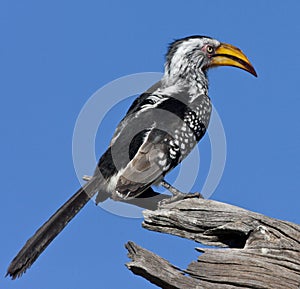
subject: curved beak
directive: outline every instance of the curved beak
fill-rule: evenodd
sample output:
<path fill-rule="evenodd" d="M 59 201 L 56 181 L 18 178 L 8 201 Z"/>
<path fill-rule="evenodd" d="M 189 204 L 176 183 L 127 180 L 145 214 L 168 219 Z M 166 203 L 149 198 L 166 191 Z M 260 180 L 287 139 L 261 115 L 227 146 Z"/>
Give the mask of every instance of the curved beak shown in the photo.
<path fill-rule="evenodd" d="M 215 50 L 215 54 L 212 55 L 212 59 L 210 65 L 208 66 L 212 67 L 221 66 L 233 66 L 247 71 L 256 77 L 257 77 L 257 74 L 254 68 L 244 53 L 238 48 L 232 45 L 224 43 L 220 43 L 222 44 Z"/>

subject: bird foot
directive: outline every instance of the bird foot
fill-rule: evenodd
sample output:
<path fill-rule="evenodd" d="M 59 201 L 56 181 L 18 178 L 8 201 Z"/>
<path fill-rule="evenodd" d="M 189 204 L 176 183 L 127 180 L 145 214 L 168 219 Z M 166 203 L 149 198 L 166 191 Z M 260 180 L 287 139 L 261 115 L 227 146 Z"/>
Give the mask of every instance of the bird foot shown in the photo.
<path fill-rule="evenodd" d="M 172 197 L 164 199 L 163 200 L 159 202 L 158 206 L 161 206 L 179 201 L 184 199 L 191 198 L 205 198 L 199 192 L 193 193 L 184 193 L 180 191 L 174 187 L 164 180 L 162 180 L 161 183 L 161 185 L 172 193 L 173 195 Z"/>
<path fill-rule="evenodd" d="M 197 198 L 202 199 L 204 198 L 201 193 L 197 192 L 193 193 L 181 193 L 181 192 L 169 198 L 166 198 L 162 200 L 158 203 L 158 207 L 160 207 L 169 204 L 174 203 L 178 201 L 190 198 Z"/>

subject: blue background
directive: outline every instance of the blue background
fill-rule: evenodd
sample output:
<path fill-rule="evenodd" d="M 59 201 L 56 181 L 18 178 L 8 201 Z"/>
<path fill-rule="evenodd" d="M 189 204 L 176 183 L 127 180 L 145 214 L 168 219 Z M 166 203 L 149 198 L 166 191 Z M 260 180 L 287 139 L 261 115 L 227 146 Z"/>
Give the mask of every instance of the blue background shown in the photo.
<path fill-rule="evenodd" d="M 124 245 L 128 240 L 132 240 L 166 258 L 176 265 L 184 267 L 199 255 L 193 250 L 198 244 L 175 237 L 147 231 L 141 228 L 141 219 L 130 219 L 117 216 L 100 209 L 90 202 L 55 241 L 46 250 L 32 267 L 21 279 L 14 281 L 4 277 L 8 264 L 27 239 L 79 186 L 72 163 L 72 135 L 76 119 L 83 105 L 93 92 L 114 79 L 129 74 L 148 71 L 162 71 L 167 44 L 174 39 L 194 34 L 208 35 L 240 47 L 252 61 L 259 75 L 257 79 L 240 70 L 231 68 L 219 68 L 210 72 L 210 96 L 221 117 L 227 137 L 227 160 L 224 175 L 212 199 L 233 204 L 277 218 L 300 223 L 299 205 L 300 171 L 299 79 L 300 59 L 299 20 L 300 2 L 296 0 L 282 1 L 174 1 L 78 1 L 14 1 L 2 0 L 0 6 L 1 40 L 0 44 L 1 140 L 1 189 L 0 288 L 15 288 L 154 288 L 155 286 L 129 272 L 123 264 L 128 261 Z M 108 144 L 113 131 L 113 125 L 109 125 L 98 133 L 97 142 Z M 120 113 L 111 114 L 111 123 L 114 124 L 123 117 L 129 103 L 124 103 Z M 210 155 L 207 137 L 200 146 L 201 156 Z M 204 172 L 200 170 L 199 181 L 194 186 L 193 190 L 200 190 Z M 98 157 L 104 151 L 105 147 L 97 146 Z"/>

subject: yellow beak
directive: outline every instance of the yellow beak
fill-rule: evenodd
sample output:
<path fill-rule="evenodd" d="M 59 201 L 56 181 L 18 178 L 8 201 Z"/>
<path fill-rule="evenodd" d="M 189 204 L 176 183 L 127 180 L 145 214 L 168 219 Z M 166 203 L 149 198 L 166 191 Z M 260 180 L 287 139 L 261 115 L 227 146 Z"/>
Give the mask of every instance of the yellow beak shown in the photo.
<path fill-rule="evenodd" d="M 240 68 L 247 71 L 256 77 L 257 77 L 257 74 L 254 68 L 244 53 L 238 48 L 232 45 L 224 43 L 220 43 L 222 44 L 215 50 L 215 54 L 212 55 L 212 59 L 210 65 L 210 67 L 222 66 L 232 66 Z"/>

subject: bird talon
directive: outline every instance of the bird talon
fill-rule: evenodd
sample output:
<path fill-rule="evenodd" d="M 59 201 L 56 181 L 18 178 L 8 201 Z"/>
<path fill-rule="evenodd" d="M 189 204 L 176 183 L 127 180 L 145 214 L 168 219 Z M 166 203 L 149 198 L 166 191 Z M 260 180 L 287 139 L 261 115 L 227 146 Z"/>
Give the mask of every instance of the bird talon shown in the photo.
<path fill-rule="evenodd" d="M 182 193 L 180 192 L 175 195 L 171 196 L 173 197 L 163 199 L 163 200 L 158 203 L 158 207 L 161 207 L 168 204 L 174 203 L 178 201 L 185 200 L 183 199 L 195 198 L 204 199 L 203 195 L 202 194 L 198 192 L 192 193 Z"/>

